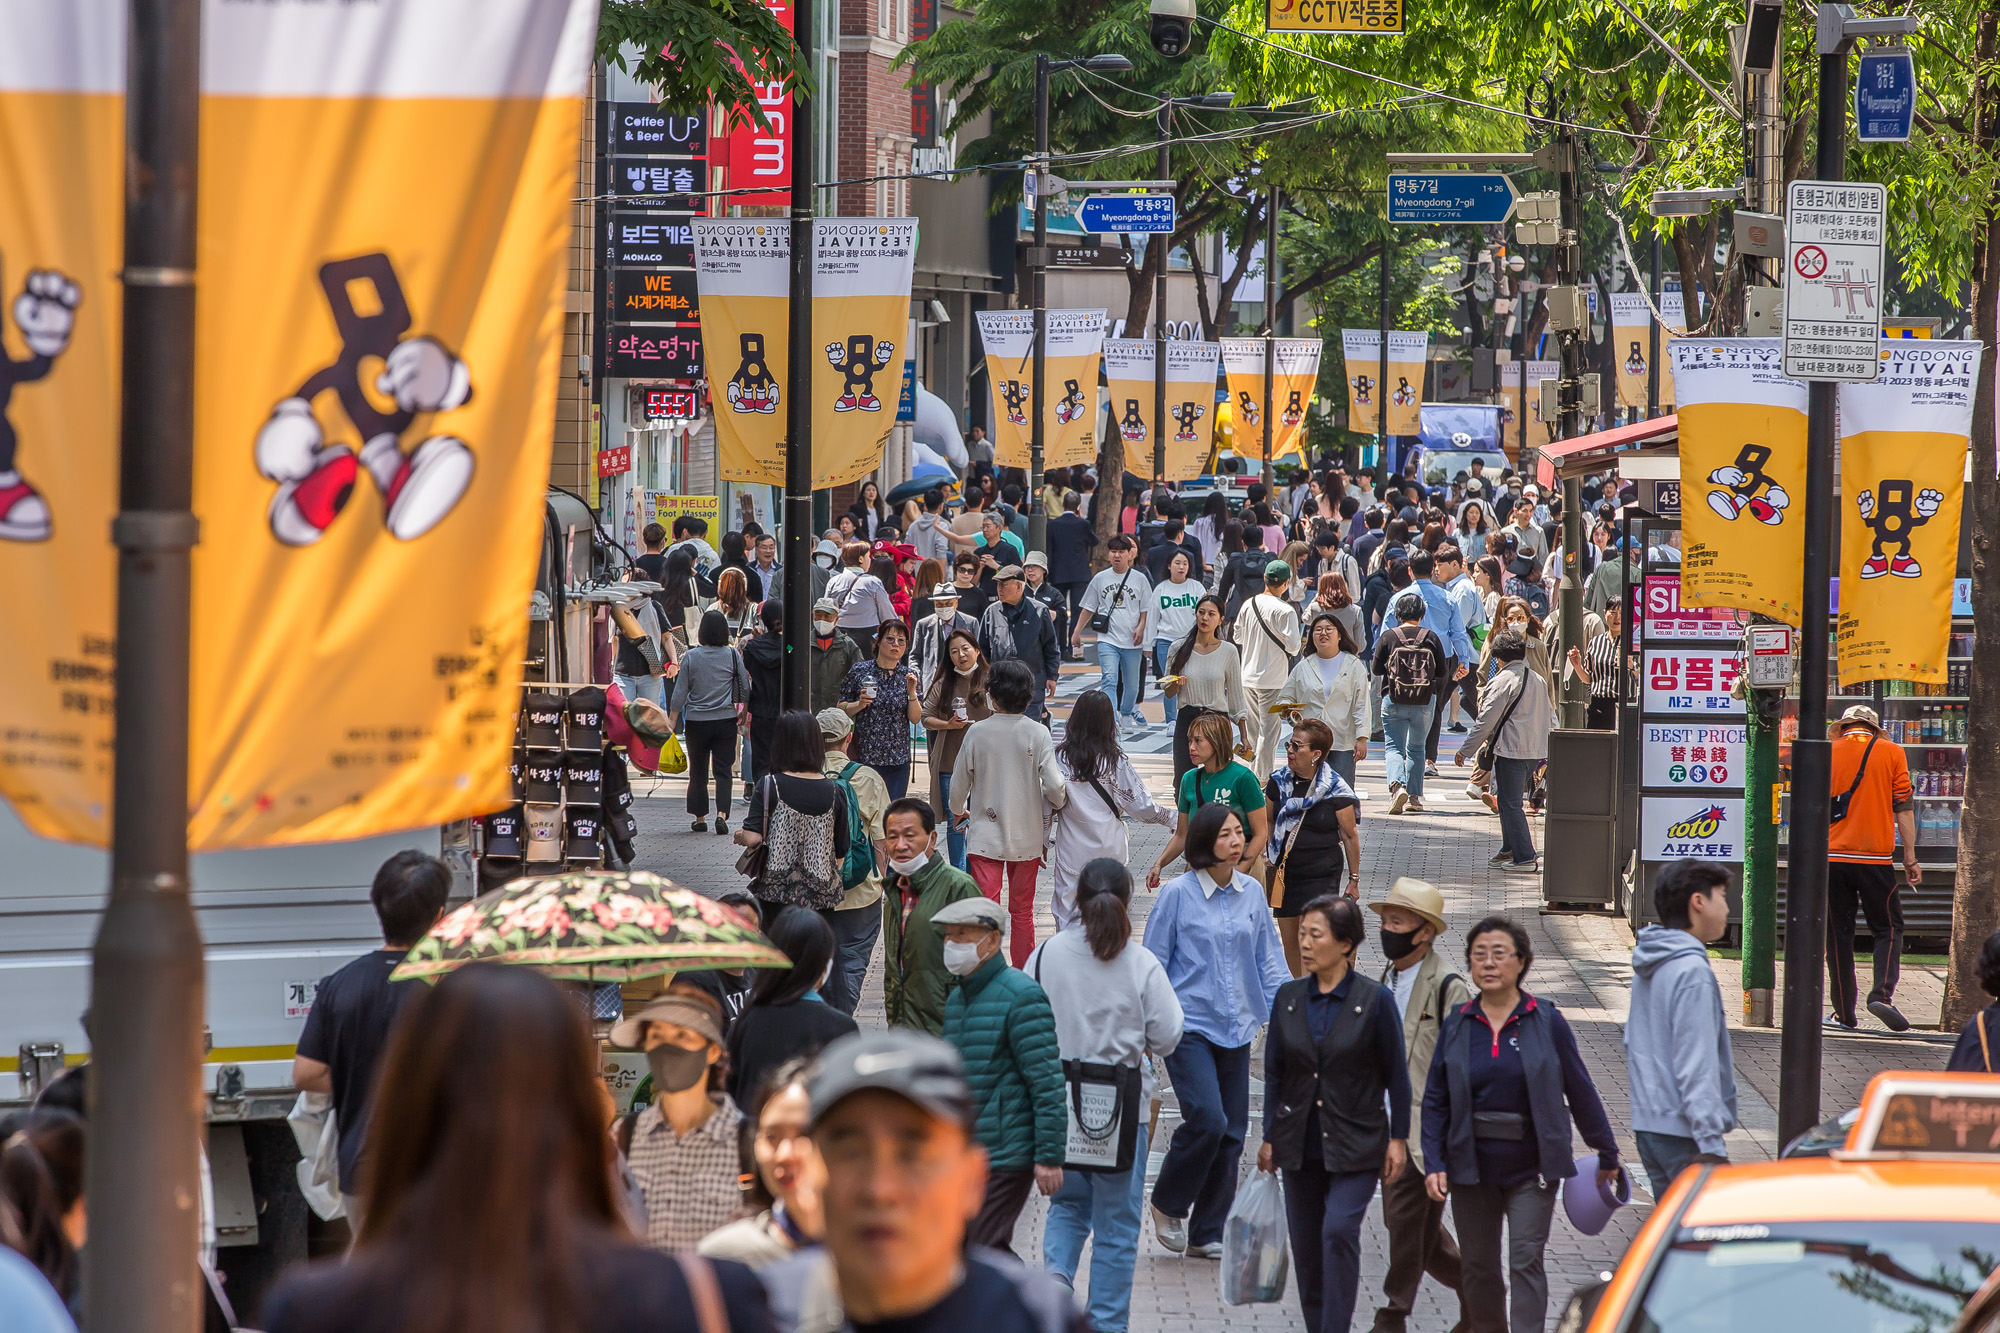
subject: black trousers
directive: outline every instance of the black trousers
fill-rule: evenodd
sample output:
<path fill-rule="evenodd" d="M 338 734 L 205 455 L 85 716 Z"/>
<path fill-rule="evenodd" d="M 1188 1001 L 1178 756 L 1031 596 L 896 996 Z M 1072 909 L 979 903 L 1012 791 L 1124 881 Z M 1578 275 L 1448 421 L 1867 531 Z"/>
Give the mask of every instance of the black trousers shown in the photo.
<path fill-rule="evenodd" d="M 1611 731 L 1616 729 L 1617 701 L 1615 697 L 1592 697 L 1587 705 L 1586 726 L 1590 729 Z"/>
<path fill-rule="evenodd" d="M 717 814 L 726 820 L 731 810 L 732 774 L 736 753 L 737 725 L 733 718 L 708 721 L 688 721 L 685 725 L 685 747 L 688 759 L 686 808 L 688 813 L 698 818 L 704 818 L 709 812 L 708 788 L 711 765 L 713 769 Z"/>
<path fill-rule="evenodd" d="M 979 1212 L 968 1227 L 965 1238 L 967 1243 L 1012 1253 L 1012 1241 L 1017 1222 L 1033 1186 L 1033 1168 L 989 1170 L 985 1197 Z"/>
<path fill-rule="evenodd" d="M 1088 586 L 1088 580 L 1080 582 L 1066 582 L 1055 585 L 1066 599 L 1068 610 L 1064 623 L 1065 627 L 1077 624 L 1082 597 Z M 1066 634 L 1058 645 L 1062 654 L 1067 655 L 1072 651 Z"/>
<path fill-rule="evenodd" d="M 1461 1260 L 1457 1242 L 1443 1226 L 1444 1202 L 1432 1200 L 1425 1191 L 1423 1175 L 1412 1161 L 1395 1179 L 1382 1184 L 1382 1212 L 1388 1236 L 1388 1267 L 1383 1282 L 1384 1303 L 1377 1308 L 1374 1324 L 1375 1333 L 1403 1333 L 1423 1278 L 1427 1275 L 1456 1296 L 1460 1292 Z M 1464 1326 L 1463 1303 L 1460 1299 L 1460 1316 L 1453 1330 Z"/>
<path fill-rule="evenodd" d="M 744 775 L 746 784 L 754 782 L 769 773 L 769 756 L 777 718 L 777 714 L 763 715 L 751 714 L 749 727 L 750 769 Z"/>
<path fill-rule="evenodd" d="M 1899 976 L 1904 917 L 1895 883 L 1895 871 L 1891 865 L 1830 861 L 1828 867 L 1828 911 L 1830 1002 L 1836 1017 L 1849 1024 L 1857 1021 L 1857 983 L 1854 952 L 1855 910 L 1859 905 L 1873 937 L 1873 985 L 1867 996 L 1868 1002 L 1891 1002 Z"/>
<path fill-rule="evenodd" d="M 1457 659 L 1447 659 L 1444 675 L 1435 697 L 1432 719 L 1426 741 L 1426 760 L 1434 765 L 1438 756 L 1438 748 L 1443 719 L 1448 707 L 1453 687 L 1453 678 L 1458 666 Z"/>

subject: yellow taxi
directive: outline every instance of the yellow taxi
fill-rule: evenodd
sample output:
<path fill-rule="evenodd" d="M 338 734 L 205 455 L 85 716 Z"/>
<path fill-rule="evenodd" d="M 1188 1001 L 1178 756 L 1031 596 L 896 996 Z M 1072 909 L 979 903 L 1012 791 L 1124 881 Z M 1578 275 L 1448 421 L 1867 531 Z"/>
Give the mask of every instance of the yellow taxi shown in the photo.
<path fill-rule="evenodd" d="M 1690 1167 L 1664 1195 L 1609 1280 L 1575 1292 L 1557 1327 L 1565 1333 L 1949 1333 L 2000 1262 L 2000 1075 L 1885 1073 L 1871 1081 L 1843 1145 L 1826 1155 L 1744 1165 Z"/>

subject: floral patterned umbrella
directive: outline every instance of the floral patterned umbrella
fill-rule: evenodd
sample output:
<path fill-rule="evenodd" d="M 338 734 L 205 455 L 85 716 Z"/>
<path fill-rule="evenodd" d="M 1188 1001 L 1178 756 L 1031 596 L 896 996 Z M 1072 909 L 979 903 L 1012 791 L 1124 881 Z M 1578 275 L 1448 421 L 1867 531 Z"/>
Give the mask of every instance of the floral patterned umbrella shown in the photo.
<path fill-rule="evenodd" d="M 649 872 L 618 873 L 590 871 L 519 880 L 465 904 L 444 916 L 393 971 L 392 979 L 435 978 L 466 964 L 485 961 L 532 966 L 557 979 L 590 982 L 628 982 L 690 969 L 790 966 L 789 959 L 762 934 L 751 916 Z"/>

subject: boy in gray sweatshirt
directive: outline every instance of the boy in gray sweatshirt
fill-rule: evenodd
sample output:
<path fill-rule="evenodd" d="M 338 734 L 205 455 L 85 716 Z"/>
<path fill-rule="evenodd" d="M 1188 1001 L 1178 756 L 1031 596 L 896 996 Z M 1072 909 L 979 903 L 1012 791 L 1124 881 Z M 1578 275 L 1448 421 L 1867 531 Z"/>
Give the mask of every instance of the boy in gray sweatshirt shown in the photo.
<path fill-rule="evenodd" d="M 1632 957 L 1633 983 L 1625 1034 L 1632 1129 L 1656 1199 L 1662 1196 L 1680 1171 L 1693 1162 L 1727 1162 L 1725 1134 L 1738 1125 L 1732 1053 L 1718 987 L 1707 953 L 1707 945 L 1722 937 L 1727 928 L 1729 871 L 1719 864 L 1686 858 L 1661 869 L 1654 892 L 1658 923 L 1640 930 Z"/>

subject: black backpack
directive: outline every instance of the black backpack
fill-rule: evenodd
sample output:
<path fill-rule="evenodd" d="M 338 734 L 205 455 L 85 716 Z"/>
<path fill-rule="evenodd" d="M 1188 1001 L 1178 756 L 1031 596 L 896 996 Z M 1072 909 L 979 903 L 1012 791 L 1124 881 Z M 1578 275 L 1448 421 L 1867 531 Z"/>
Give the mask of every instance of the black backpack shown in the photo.
<path fill-rule="evenodd" d="M 1436 659 L 1426 644 L 1426 631 L 1419 625 L 1402 625 L 1395 630 L 1396 641 L 1386 660 L 1387 689 L 1391 698 L 1395 703 L 1410 705 L 1427 703 L 1432 699 L 1435 686 Z"/>

